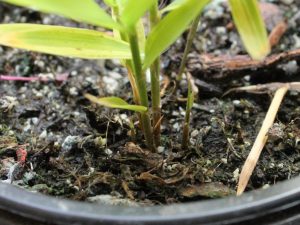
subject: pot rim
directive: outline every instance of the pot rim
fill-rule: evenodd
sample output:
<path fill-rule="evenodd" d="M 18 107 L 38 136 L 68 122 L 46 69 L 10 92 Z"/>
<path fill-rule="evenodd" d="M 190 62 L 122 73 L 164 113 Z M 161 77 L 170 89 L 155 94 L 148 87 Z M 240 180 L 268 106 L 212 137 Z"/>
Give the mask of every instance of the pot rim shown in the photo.
<path fill-rule="evenodd" d="M 32 193 L 5 183 L 0 183 L 0 209 L 14 214 L 20 216 L 41 221 L 52 222 L 56 224 L 68 224 L 73 222 L 87 224 L 176 224 L 184 224 L 215 223 L 227 221 L 234 222 L 257 217 L 260 215 L 265 215 L 300 204 L 300 176 L 286 181 L 280 182 L 264 190 L 260 189 L 246 193 L 239 197 L 233 196 L 221 199 L 201 201 L 160 206 L 138 207 L 127 207 L 102 205 L 55 198 L 37 193 Z"/>

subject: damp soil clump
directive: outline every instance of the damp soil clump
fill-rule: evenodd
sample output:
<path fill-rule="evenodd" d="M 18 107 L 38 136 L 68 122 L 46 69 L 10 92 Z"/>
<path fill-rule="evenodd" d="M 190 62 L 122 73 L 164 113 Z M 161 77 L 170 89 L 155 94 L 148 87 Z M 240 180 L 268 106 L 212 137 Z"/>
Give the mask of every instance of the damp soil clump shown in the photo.
<path fill-rule="evenodd" d="M 184 99 L 187 95 L 187 81 L 181 81 L 176 91 L 172 81 L 178 68 L 185 43 L 185 36 L 179 40 L 164 54 L 162 66 L 164 94 L 162 100 L 162 114 L 164 115 L 162 127 L 162 141 L 157 153 L 147 150 L 137 124 L 138 118 L 131 112 L 120 110 L 113 110 L 93 105 L 83 97 L 84 92 L 100 96 L 119 96 L 128 102 L 132 102 L 130 84 L 126 76 L 126 70 L 115 60 L 102 61 L 73 59 L 58 57 L 1 47 L 0 64 L 0 73 L 26 77 L 38 76 L 44 79 L 34 82 L 0 81 L 0 172 L 1 180 L 31 191 L 70 199 L 122 205 L 143 205 L 166 204 L 222 197 L 234 195 L 240 170 L 246 159 L 258 132 L 272 98 L 272 94 L 233 93 L 222 96 L 230 88 L 269 82 L 299 81 L 299 69 L 296 61 L 278 65 L 274 68 L 277 72 L 265 77 L 267 72 L 247 74 L 241 77 L 224 81 L 207 79 L 203 74 L 199 57 L 199 53 L 211 53 L 217 55 L 228 53 L 234 55 L 245 53 L 234 28 L 229 28 L 231 21 L 228 6 L 220 0 L 214 5 L 206 9 L 194 43 L 193 50 L 189 56 L 188 71 L 193 74 L 195 86 L 199 91 L 192 112 L 189 150 L 183 150 L 180 145 L 185 109 Z M 275 123 L 269 133 L 269 139 L 248 186 L 248 191 L 260 188 L 265 188 L 278 182 L 299 175 L 300 169 L 300 94 L 294 91 L 288 93 L 280 109 Z M 1 22 L 25 22 L 86 27 L 68 20 L 2 4 L 0 4 Z M 275 5 L 285 18 L 294 18 L 293 22 L 277 46 L 272 49 L 274 53 L 298 48 L 300 37 L 297 28 L 300 24 L 300 19 L 293 17 L 300 6 L 296 1 L 288 6 L 282 1 L 276 1 Z"/>

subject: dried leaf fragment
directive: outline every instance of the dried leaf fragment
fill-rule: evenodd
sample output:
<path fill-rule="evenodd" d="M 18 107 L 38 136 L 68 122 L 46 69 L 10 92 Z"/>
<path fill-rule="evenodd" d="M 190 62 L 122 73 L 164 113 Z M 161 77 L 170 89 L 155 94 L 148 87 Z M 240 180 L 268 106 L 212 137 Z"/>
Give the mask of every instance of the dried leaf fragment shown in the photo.
<path fill-rule="evenodd" d="M 227 186 L 220 182 L 214 182 L 210 183 L 205 183 L 198 185 L 194 185 L 186 187 L 180 190 L 180 195 L 181 195 L 188 198 L 199 197 L 217 198 L 224 197 L 230 195 L 235 194 L 235 191 L 234 191 Z"/>

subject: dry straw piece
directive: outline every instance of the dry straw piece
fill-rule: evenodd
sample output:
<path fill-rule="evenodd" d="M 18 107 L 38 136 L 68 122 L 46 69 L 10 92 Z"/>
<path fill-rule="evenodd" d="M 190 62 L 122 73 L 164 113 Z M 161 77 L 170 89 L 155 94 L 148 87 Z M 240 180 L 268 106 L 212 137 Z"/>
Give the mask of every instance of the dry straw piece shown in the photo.
<path fill-rule="evenodd" d="M 237 195 L 241 195 L 244 191 L 246 187 L 254 169 L 256 165 L 263 148 L 268 138 L 268 134 L 267 136 L 269 130 L 272 126 L 282 101 L 286 93 L 289 89 L 290 85 L 286 84 L 276 90 L 274 97 L 268 111 L 258 135 L 251 150 L 243 167 L 240 175 L 239 180 L 237 191 Z"/>

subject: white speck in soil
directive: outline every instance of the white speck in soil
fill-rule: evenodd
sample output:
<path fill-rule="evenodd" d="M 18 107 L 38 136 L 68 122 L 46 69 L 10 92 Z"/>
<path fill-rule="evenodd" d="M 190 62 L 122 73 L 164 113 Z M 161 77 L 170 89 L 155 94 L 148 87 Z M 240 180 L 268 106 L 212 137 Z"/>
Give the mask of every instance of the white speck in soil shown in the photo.
<path fill-rule="evenodd" d="M 23 130 L 25 133 L 30 131 L 31 129 L 31 119 L 28 119 L 25 123 L 23 129 Z"/>
<path fill-rule="evenodd" d="M 31 119 L 33 124 L 36 125 L 38 124 L 39 120 L 37 117 L 35 117 Z"/>
<path fill-rule="evenodd" d="M 130 121 L 127 114 L 121 114 L 120 117 L 122 121 L 123 122 L 127 124 L 131 123 L 130 122 Z"/>
<path fill-rule="evenodd" d="M 157 146 L 157 152 L 159 153 L 163 153 L 165 149 L 163 146 L 159 146 L 158 148 Z"/>
<path fill-rule="evenodd" d="M 271 162 L 269 165 L 270 170 L 271 169 L 275 167 L 275 164 Z"/>
<path fill-rule="evenodd" d="M 174 130 L 179 131 L 180 126 L 178 125 L 180 124 L 176 123 L 173 125 Z"/>
<path fill-rule="evenodd" d="M 77 144 L 79 137 L 77 136 L 67 136 L 64 141 L 62 145 L 62 151 L 63 153 L 67 153 Z"/>
<path fill-rule="evenodd" d="M 239 106 L 241 104 L 240 100 L 234 100 L 232 101 L 235 106 Z"/>
<path fill-rule="evenodd" d="M 225 34 L 226 34 L 226 28 L 222 26 L 220 26 L 216 28 L 216 33 L 220 35 Z"/>
<path fill-rule="evenodd" d="M 109 73 L 108 71 L 108 76 L 115 80 L 118 80 L 123 78 L 122 75 L 114 71 L 110 71 Z"/>
<path fill-rule="evenodd" d="M 221 161 L 225 164 L 229 163 L 227 162 L 229 161 L 225 158 L 221 158 Z"/>
<path fill-rule="evenodd" d="M 115 93 L 115 91 L 117 91 L 119 87 L 119 85 L 118 81 L 113 78 L 112 78 L 108 76 L 104 76 L 102 80 L 104 83 L 106 87 L 107 92 L 111 94 Z"/>
<path fill-rule="evenodd" d="M 233 180 L 236 181 L 238 180 L 239 176 L 239 168 L 237 168 L 233 173 Z"/>
<path fill-rule="evenodd" d="M 39 136 L 40 139 L 45 139 L 47 136 L 47 130 L 44 130 Z"/>
<path fill-rule="evenodd" d="M 78 95 L 78 91 L 76 87 L 71 87 L 69 90 L 69 94 L 72 96 L 77 96 Z"/>
<path fill-rule="evenodd" d="M 74 70 L 73 72 L 72 70 L 71 74 L 70 72 L 71 76 L 77 76 L 78 74 L 78 72 Z"/>
<path fill-rule="evenodd" d="M 282 163 L 278 164 L 278 168 L 282 169 L 283 167 L 284 169 L 284 165 L 285 164 Z"/>
<path fill-rule="evenodd" d="M 45 62 L 40 60 L 37 60 L 33 63 L 36 65 L 40 68 L 43 69 L 45 66 Z"/>
<path fill-rule="evenodd" d="M 72 112 L 72 114 L 76 117 L 80 116 L 80 112 L 76 111 Z"/>
<path fill-rule="evenodd" d="M 191 133 L 191 137 L 194 138 L 197 136 L 198 136 L 199 132 L 197 129 L 195 131 L 194 129 Z"/>
<path fill-rule="evenodd" d="M 298 70 L 298 66 L 296 61 L 294 60 L 292 61 L 291 61 L 287 63 L 282 66 L 283 70 L 285 71 L 287 75 L 291 75 L 295 74 Z"/>
<path fill-rule="evenodd" d="M 27 183 L 35 178 L 36 174 L 36 173 L 31 171 L 29 172 L 24 173 L 23 179 L 25 182 L 26 183 Z"/>
<path fill-rule="evenodd" d="M 177 111 L 172 111 L 172 116 L 179 116 L 179 112 Z"/>
<path fill-rule="evenodd" d="M 114 153 L 109 149 L 107 148 L 106 150 L 105 148 L 105 153 L 106 155 L 110 156 Z"/>

